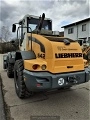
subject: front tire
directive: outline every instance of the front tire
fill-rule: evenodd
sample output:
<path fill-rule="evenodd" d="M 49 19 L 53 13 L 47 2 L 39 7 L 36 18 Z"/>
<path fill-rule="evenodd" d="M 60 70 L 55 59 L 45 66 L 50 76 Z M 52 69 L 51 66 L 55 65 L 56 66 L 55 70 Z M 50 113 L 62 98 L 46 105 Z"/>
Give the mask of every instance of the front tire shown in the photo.
<path fill-rule="evenodd" d="M 18 60 L 15 62 L 14 69 L 14 76 L 15 88 L 17 96 L 22 99 L 23 98 L 27 97 L 25 96 L 30 96 L 30 92 L 28 91 L 24 82 L 23 75 L 23 71 L 24 67 L 23 64 L 23 60 Z"/>
<path fill-rule="evenodd" d="M 7 75 L 9 78 L 13 78 L 14 77 L 13 66 L 14 68 L 13 64 L 9 63 L 8 62 L 7 71 Z"/>
<path fill-rule="evenodd" d="M 3 69 L 7 69 L 6 63 L 7 62 L 3 61 Z"/>

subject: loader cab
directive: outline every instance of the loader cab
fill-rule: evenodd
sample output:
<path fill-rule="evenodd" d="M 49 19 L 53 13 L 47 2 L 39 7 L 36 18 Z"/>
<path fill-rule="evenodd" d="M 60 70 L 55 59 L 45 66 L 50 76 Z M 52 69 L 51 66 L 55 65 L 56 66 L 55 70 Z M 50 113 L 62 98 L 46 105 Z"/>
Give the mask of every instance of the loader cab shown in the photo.
<path fill-rule="evenodd" d="M 30 27 L 31 27 L 32 31 L 36 30 L 37 28 L 38 30 L 38 27 L 40 20 L 41 17 L 27 17 L 27 26 Z M 52 21 L 49 19 L 45 18 L 45 20 L 43 22 L 42 29 L 47 30 L 52 30 Z M 27 30 L 27 32 L 31 32 L 29 28 Z"/>
<path fill-rule="evenodd" d="M 19 21 L 19 25 L 21 26 L 21 31 L 20 29 L 21 33 L 21 37 L 23 38 L 25 34 L 26 33 L 32 33 L 30 32 L 35 33 L 36 29 L 37 30 L 40 23 L 41 15 L 40 17 L 31 15 L 26 15 L 23 19 Z M 47 30 L 52 30 L 52 20 L 48 18 L 45 18 L 42 24 L 42 29 Z"/>
<path fill-rule="evenodd" d="M 17 23 L 13 24 L 12 31 L 13 32 L 17 31 L 16 30 L 16 24 L 18 24 L 17 33 L 17 39 L 19 39 L 19 45 L 21 48 L 23 41 L 24 43 L 23 45 L 25 49 L 25 44 L 26 44 L 24 40 L 25 39 L 25 35 L 28 33 L 30 33 L 30 35 L 34 34 L 32 33 L 37 34 L 37 32 L 39 28 L 40 25 L 42 26 L 41 29 L 44 30 L 44 34 L 46 30 L 47 31 L 52 31 L 52 20 L 48 18 L 44 18 L 44 20 L 40 23 L 40 21 L 42 17 L 40 16 L 41 17 L 37 16 L 30 15 L 26 15 L 23 17 L 24 18 L 20 20 L 19 23 Z"/>

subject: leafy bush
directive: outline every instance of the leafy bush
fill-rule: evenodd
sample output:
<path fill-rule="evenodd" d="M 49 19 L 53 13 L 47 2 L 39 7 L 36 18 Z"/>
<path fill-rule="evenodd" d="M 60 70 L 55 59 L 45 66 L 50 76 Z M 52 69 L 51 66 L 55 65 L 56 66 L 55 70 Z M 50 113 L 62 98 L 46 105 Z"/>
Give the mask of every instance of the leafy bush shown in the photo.
<path fill-rule="evenodd" d="M 4 54 L 5 53 L 18 50 L 18 46 L 12 45 L 12 43 L 10 42 L 5 43 L 7 42 L 3 43 L 0 43 L 0 53 Z"/>

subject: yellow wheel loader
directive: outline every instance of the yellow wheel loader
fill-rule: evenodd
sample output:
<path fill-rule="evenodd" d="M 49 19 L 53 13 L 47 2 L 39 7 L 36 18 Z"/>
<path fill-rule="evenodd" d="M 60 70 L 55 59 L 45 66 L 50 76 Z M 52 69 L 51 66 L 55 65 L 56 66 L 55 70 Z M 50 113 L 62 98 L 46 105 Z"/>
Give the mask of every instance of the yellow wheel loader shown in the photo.
<path fill-rule="evenodd" d="M 45 14 L 43 13 L 41 17 L 31 15 L 27 15 L 21 20 L 17 23 L 13 24 L 12 29 L 13 32 L 17 31 L 16 30 L 16 24 L 18 24 L 17 33 L 17 37 L 19 40 L 19 51 L 16 51 L 15 57 L 14 70 L 14 79 L 16 92 L 19 98 L 23 98 L 27 96 L 28 95 L 32 95 L 33 92 L 44 91 L 50 90 L 53 89 L 58 89 L 68 87 L 68 88 L 74 85 L 76 85 L 84 83 L 89 81 L 89 69 L 85 67 L 86 62 L 83 58 L 82 50 L 81 49 L 79 43 L 73 40 L 68 38 L 60 37 L 58 31 L 52 31 L 52 20 L 48 18 L 45 18 Z"/>

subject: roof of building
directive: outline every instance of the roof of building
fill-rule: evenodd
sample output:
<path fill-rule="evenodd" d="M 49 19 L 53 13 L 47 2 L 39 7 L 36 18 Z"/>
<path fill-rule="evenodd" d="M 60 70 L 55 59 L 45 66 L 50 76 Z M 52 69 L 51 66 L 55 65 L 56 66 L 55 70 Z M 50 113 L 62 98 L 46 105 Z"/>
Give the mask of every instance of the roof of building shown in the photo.
<path fill-rule="evenodd" d="M 77 25 L 81 23 L 86 22 L 90 20 L 90 16 L 89 18 L 84 19 L 70 24 L 60 27 L 62 28 L 71 27 L 69 26 Z"/>

